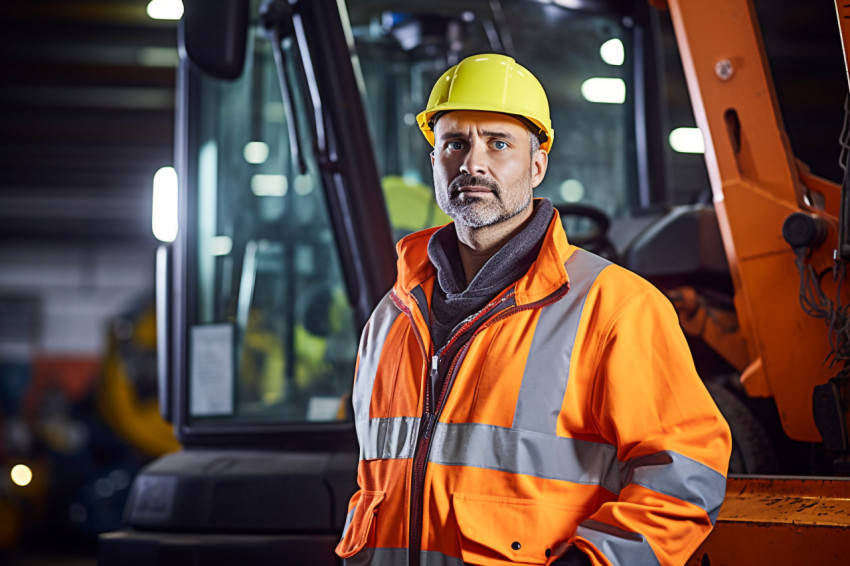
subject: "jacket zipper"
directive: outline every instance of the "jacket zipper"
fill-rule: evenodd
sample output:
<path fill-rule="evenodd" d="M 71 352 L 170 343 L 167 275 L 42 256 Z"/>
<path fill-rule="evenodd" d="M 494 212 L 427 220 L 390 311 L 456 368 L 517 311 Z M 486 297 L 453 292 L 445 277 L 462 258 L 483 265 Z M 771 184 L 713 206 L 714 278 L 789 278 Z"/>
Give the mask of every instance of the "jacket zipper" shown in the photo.
<path fill-rule="evenodd" d="M 431 370 L 427 376 L 425 405 L 418 438 L 414 454 L 413 467 L 411 473 L 410 527 L 408 547 L 410 565 L 419 566 L 419 552 L 421 548 L 422 516 L 424 505 L 423 489 L 425 481 L 424 479 L 431 438 L 437 419 L 437 415 L 429 410 L 430 403 L 432 378 L 439 370 L 439 356 L 435 354 L 431 360 Z"/>
<path fill-rule="evenodd" d="M 481 332 L 493 324 L 519 312 L 536 308 L 542 308 L 562 298 L 569 291 L 569 284 L 567 283 L 550 295 L 538 301 L 521 306 L 507 305 L 491 313 L 491 317 L 483 322 L 472 333 L 459 347 L 452 357 L 452 361 L 447 374 L 442 383 L 441 391 L 437 403 L 438 407 L 435 413 L 438 418 L 441 414 L 445 401 L 453 384 L 456 373 L 458 361 L 463 353 L 467 351 L 473 339 Z M 499 302 L 504 303 L 513 293 L 512 291 Z M 461 329 L 447 345 L 447 348 L 455 338 L 465 329 Z"/>
<path fill-rule="evenodd" d="M 445 346 L 431 357 L 431 365 L 425 386 L 425 396 L 421 425 L 415 450 L 411 478 L 410 528 L 408 546 L 409 566 L 419 566 L 423 525 L 425 475 L 433 433 L 440 416 L 453 383 L 457 369 L 457 362 L 468 348 L 474 338 L 485 328 L 515 313 L 548 305 L 562 298 L 569 291 L 569 284 L 565 283 L 562 287 L 543 299 L 518 307 L 507 302 L 513 295 L 513 288 L 498 301 L 490 303 L 475 315 L 469 318 L 452 336 Z M 439 374 L 440 359 L 450 357 L 451 361 L 448 372 L 443 379 L 435 407 L 431 411 L 432 389 L 433 378 Z M 485 316 L 489 316 L 461 343 L 460 338 Z M 404 309 L 413 324 L 411 310 Z M 448 356 L 455 345 L 454 352 Z"/>

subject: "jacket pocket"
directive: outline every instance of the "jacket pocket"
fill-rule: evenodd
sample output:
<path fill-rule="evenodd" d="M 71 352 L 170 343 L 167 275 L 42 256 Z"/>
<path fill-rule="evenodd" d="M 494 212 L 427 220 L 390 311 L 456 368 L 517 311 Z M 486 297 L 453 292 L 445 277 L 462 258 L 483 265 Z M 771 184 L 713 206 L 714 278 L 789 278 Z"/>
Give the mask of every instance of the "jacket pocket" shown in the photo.
<path fill-rule="evenodd" d="M 341 540 L 335 550 L 336 554 L 342 558 L 348 558 L 359 552 L 367 543 L 377 512 L 377 507 L 384 498 L 385 492 L 381 491 L 369 491 L 361 490 L 353 496 L 359 500 L 350 515 L 350 519 L 346 521 L 346 526 Z"/>
<path fill-rule="evenodd" d="M 523 564 L 545 564 L 551 555 L 561 553 L 567 540 L 574 532 L 579 522 L 592 512 L 582 507 L 558 505 L 527 499 L 454 493 L 452 503 L 458 525 L 461 551 L 464 563 L 480 565 Z"/>

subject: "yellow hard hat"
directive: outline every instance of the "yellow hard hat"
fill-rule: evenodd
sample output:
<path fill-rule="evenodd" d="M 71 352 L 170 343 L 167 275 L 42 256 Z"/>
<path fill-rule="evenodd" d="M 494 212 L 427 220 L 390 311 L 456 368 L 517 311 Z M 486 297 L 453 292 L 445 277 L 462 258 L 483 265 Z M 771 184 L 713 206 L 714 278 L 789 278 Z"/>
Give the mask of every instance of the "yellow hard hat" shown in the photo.
<path fill-rule="evenodd" d="M 433 118 L 438 114 L 455 110 L 477 110 L 504 113 L 525 119 L 526 124 L 541 139 L 541 148 L 548 153 L 554 139 L 554 130 L 551 125 L 548 100 L 545 92 L 536 77 L 510 57 L 493 53 L 470 56 L 446 71 L 435 84 L 431 92 L 426 109 L 417 116 L 418 125 L 430 144 L 434 146 Z"/>

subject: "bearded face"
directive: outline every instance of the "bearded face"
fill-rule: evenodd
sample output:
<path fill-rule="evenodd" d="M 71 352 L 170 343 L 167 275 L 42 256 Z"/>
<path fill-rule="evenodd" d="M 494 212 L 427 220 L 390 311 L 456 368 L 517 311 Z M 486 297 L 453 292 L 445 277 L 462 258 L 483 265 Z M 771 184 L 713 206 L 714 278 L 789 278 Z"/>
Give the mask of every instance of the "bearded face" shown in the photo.
<path fill-rule="evenodd" d="M 472 228 L 481 228 L 498 224 L 523 212 L 531 203 L 533 190 L 542 180 L 545 169 L 536 165 L 535 153 L 531 151 L 530 131 L 519 121 L 505 114 L 475 111 L 454 111 L 441 117 L 435 127 L 435 146 L 432 161 L 434 168 L 434 182 L 437 202 L 441 209 L 458 224 Z"/>

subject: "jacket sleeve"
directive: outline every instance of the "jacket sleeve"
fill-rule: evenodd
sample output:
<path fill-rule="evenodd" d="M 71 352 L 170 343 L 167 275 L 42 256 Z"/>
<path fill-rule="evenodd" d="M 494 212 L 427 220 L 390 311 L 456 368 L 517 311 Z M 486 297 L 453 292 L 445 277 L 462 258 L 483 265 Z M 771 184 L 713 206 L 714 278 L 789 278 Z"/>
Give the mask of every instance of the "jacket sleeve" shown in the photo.
<path fill-rule="evenodd" d="M 357 527 L 351 528 L 357 514 L 361 518 L 364 514 L 363 510 L 366 506 L 362 504 L 364 500 L 363 482 L 360 472 L 360 467 L 358 464 L 357 483 L 358 488 L 349 500 L 346 517 L 342 532 L 341 538 L 334 551 L 339 557 L 344 558 L 352 555 L 362 548 L 362 544 L 358 544 L 358 536 Z M 364 390 L 362 382 L 358 383 L 358 378 L 361 367 L 361 360 L 368 343 L 368 338 L 372 324 L 372 317 L 370 317 L 362 331 L 355 364 L 354 379 L 352 391 L 352 405 L 355 428 L 358 419 L 368 418 L 368 403 L 364 403 L 364 398 L 369 392 Z"/>
<path fill-rule="evenodd" d="M 728 426 L 696 373 L 691 355 L 674 310 L 667 298 L 643 281 L 641 286 L 623 301 L 602 331 L 597 352 L 597 368 L 590 401 L 590 411 L 603 437 L 617 448 L 620 490 L 616 500 L 605 503 L 590 517 L 581 523 L 570 543 L 589 555 L 594 565 L 682 565 L 710 532 L 725 494 L 726 473 L 731 449 L 731 438 Z"/>

